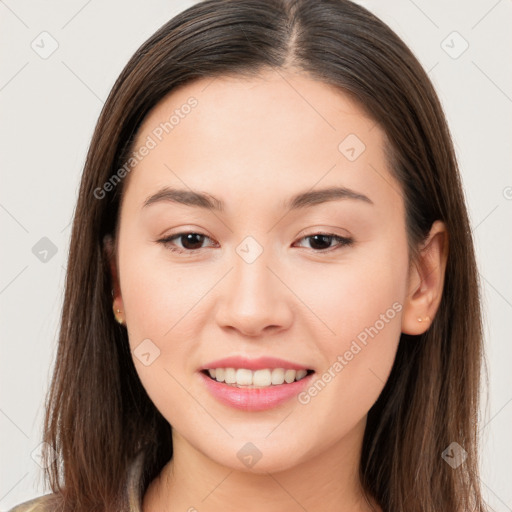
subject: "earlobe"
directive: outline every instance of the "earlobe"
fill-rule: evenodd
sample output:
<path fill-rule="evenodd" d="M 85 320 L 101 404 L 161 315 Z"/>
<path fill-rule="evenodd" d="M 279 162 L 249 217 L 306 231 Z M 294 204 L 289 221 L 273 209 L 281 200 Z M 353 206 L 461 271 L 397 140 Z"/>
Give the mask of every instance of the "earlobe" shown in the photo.
<path fill-rule="evenodd" d="M 115 243 L 111 234 L 106 234 L 103 240 L 103 251 L 110 270 L 110 274 L 112 286 L 111 294 L 113 303 L 112 307 L 115 318 L 118 323 L 122 324 L 124 323 L 123 316 L 123 308 L 124 310 L 121 294 L 117 268 L 116 258 Z"/>
<path fill-rule="evenodd" d="M 424 333 L 430 326 L 439 306 L 442 297 L 448 252 L 448 234 L 445 225 L 442 221 L 435 221 L 432 226 L 428 237 L 420 249 L 418 259 L 412 263 L 409 272 L 409 286 L 405 300 L 402 318 L 402 332 L 406 334 L 417 335 Z"/>

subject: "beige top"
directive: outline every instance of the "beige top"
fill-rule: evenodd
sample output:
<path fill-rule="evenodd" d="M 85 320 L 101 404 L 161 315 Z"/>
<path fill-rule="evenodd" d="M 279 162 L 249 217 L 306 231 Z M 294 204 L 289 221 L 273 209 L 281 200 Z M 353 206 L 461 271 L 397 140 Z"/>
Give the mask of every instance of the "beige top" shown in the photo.
<path fill-rule="evenodd" d="M 143 484 L 142 473 L 144 457 L 144 452 L 141 452 L 134 460 L 129 469 L 128 478 L 126 486 L 126 493 L 125 497 L 127 505 L 124 510 L 119 512 L 142 512 L 142 490 Z M 8 512 L 53 512 L 55 502 L 53 498 L 55 497 L 54 493 L 43 495 L 22 503 L 9 510 Z"/>

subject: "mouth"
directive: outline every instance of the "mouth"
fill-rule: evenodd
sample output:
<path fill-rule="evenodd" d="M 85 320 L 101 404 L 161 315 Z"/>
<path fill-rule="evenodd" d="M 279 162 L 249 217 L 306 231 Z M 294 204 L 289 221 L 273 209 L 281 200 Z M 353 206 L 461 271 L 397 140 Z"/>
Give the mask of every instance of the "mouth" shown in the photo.
<path fill-rule="evenodd" d="M 251 370 L 246 368 L 219 367 L 200 370 L 203 374 L 212 380 L 232 387 L 254 389 L 264 389 L 293 383 L 302 380 L 315 372 L 311 369 L 270 368 L 264 368 L 255 370 Z"/>
<path fill-rule="evenodd" d="M 267 356 L 256 358 L 249 358 L 238 354 L 209 362 L 197 370 L 205 388 L 212 397 L 226 406 L 248 412 L 254 412 L 268 410 L 288 403 L 310 384 L 313 378 L 314 370 L 302 364 L 275 357 Z"/>
<path fill-rule="evenodd" d="M 281 360 L 263 358 L 251 361 L 232 358 L 211 363 L 199 370 L 199 374 L 207 391 L 217 400 L 226 406 L 248 412 L 254 412 L 268 410 L 288 403 L 309 385 L 311 384 L 315 371 Z M 252 369 L 244 367 L 252 365 Z"/>

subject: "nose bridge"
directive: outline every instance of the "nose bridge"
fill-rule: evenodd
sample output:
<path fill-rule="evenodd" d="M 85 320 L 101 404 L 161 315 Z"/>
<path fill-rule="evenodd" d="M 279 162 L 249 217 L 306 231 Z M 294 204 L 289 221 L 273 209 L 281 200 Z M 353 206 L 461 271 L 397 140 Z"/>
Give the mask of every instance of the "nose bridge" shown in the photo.
<path fill-rule="evenodd" d="M 247 235 L 235 249 L 236 255 L 233 259 L 234 271 L 232 282 L 234 286 L 233 295 L 240 295 L 239 299 L 241 300 L 262 301 L 269 295 L 277 296 L 275 288 L 276 284 L 275 279 L 268 267 L 272 267 L 275 259 L 269 241 L 270 237 L 265 237 L 261 243 L 262 236 L 257 239 L 251 235 Z"/>
<path fill-rule="evenodd" d="M 256 335 L 261 330 L 270 325 L 282 327 L 290 320 L 290 311 L 285 299 L 284 286 L 274 273 L 277 266 L 276 257 L 270 247 L 266 247 L 253 236 L 246 236 L 235 249 L 232 261 L 233 268 L 223 292 L 222 306 L 219 312 L 218 321 L 225 326 L 230 325 L 247 334 Z"/>

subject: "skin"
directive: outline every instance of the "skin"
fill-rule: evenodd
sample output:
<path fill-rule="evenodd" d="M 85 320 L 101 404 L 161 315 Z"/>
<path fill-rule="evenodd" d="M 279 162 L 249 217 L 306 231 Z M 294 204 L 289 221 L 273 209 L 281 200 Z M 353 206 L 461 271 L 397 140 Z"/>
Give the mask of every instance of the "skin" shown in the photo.
<path fill-rule="evenodd" d="M 179 510 L 292 512 L 305 510 L 351 512 L 372 510 L 362 496 L 357 473 L 367 414 L 382 390 L 392 368 L 401 332 L 418 335 L 428 328 L 441 300 L 448 243 L 444 224 L 435 222 L 417 263 L 409 262 L 401 186 L 386 167 L 384 132 L 348 96 L 327 85 L 290 70 L 264 72 L 259 78 L 206 78 L 174 90 L 152 110 L 140 128 L 134 148 L 140 147 L 154 129 L 193 95 L 199 103 L 132 171 L 125 184 L 117 235 L 117 251 L 110 260 L 115 287 L 114 304 L 125 321 L 132 351 L 148 337 L 161 353 L 148 367 L 134 356 L 134 364 L 148 395 L 173 428 L 174 455 L 144 495 L 143 512 Z M 229 355 L 279 357 L 314 369 L 320 377 L 351 345 L 356 336 L 374 323 L 396 302 L 402 308 L 307 405 L 294 398 L 275 408 L 260 412 L 244 412 L 220 403 L 206 391 L 197 370 L 205 363 Z M 144 200 L 164 185 L 206 192 L 226 202 L 225 212 L 215 212 L 162 200 L 143 209 Z M 367 196 L 374 204 L 354 199 L 337 200 L 286 213 L 282 202 L 299 192 L 336 185 L 347 187 Z M 169 247 L 191 247 L 182 236 L 167 246 L 156 240 L 182 231 L 207 235 L 193 247 L 204 247 L 191 256 L 172 252 Z M 357 159 L 351 162 L 337 148 L 348 134 L 355 134 L 367 146 Z M 253 237 L 264 250 L 250 265 L 235 251 L 247 235 Z M 261 459 L 249 469 L 236 455 L 248 441 L 261 451 Z M 353 245 L 338 247 L 334 237 L 320 245 L 307 237 L 321 232 L 354 238 Z"/>

